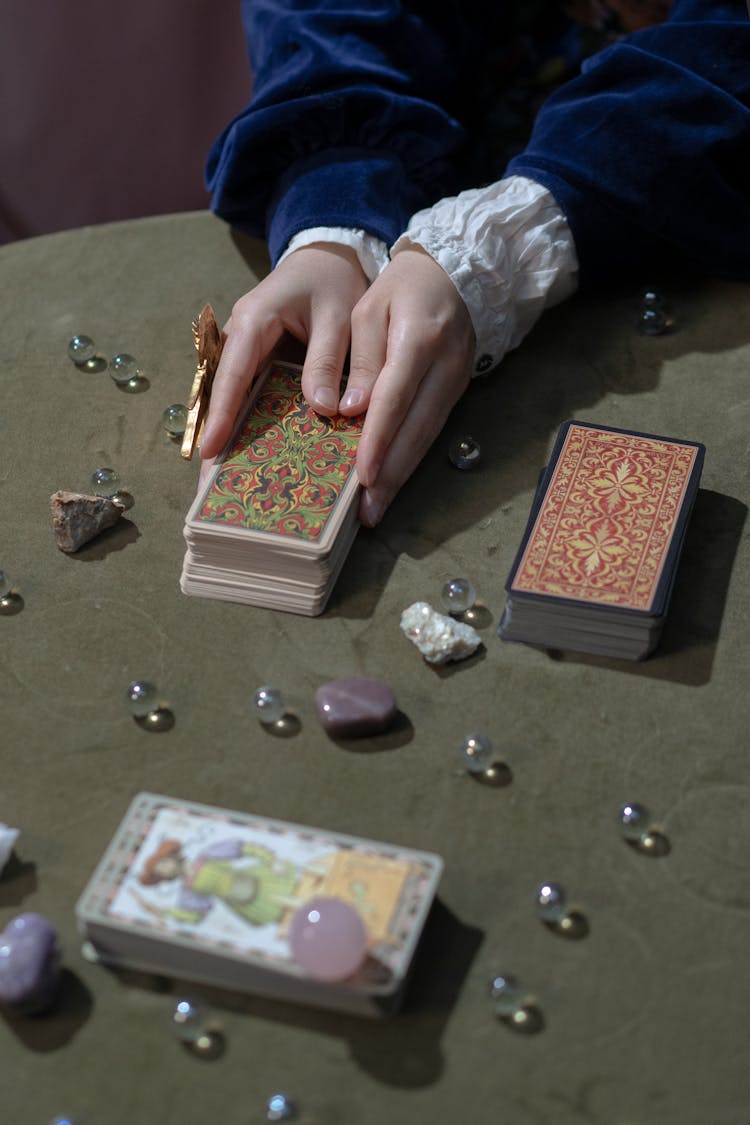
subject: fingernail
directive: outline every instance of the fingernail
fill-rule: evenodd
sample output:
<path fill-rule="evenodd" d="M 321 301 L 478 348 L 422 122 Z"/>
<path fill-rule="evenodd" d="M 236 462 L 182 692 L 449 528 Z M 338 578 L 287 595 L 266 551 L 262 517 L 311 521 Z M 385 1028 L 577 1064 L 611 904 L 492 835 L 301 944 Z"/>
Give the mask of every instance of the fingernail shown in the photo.
<path fill-rule="evenodd" d="M 363 521 L 366 525 L 372 527 L 379 523 L 385 510 L 386 505 L 381 501 L 376 499 L 366 493 L 362 500 L 362 512 L 364 517 Z"/>
<path fill-rule="evenodd" d="M 358 465 L 357 470 L 358 479 L 364 490 L 373 488 L 377 480 L 381 465 L 380 461 L 374 461 L 371 464 L 367 473 Z"/>
<path fill-rule="evenodd" d="M 316 388 L 313 394 L 313 404 L 318 406 L 326 410 L 335 410 L 337 405 L 338 398 L 336 393 L 331 387 L 321 386 Z"/>
<path fill-rule="evenodd" d="M 363 399 L 364 395 L 361 389 L 354 388 L 346 391 L 341 401 L 340 409 L 347 409 L 358 405 Z"/>

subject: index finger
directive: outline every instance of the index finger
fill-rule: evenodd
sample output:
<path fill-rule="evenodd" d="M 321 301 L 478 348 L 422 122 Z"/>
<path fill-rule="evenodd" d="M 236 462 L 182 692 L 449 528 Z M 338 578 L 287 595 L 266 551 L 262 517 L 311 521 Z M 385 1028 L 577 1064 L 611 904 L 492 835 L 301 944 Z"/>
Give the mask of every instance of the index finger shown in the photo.
<path fill-rule="evenodd" d="M 251 384 L 263 357 L 271 351 L 283 334 L 283 326 L 278 318 L 261 321 L 251 315 L 239 317 L 233 314 L 224 329 L 226 336 L 222 353 L 213 382 L 210 404 L 200 448 L 201 457 L 207 460 L 218 455 L 230 437 L 245 395 Z"/>

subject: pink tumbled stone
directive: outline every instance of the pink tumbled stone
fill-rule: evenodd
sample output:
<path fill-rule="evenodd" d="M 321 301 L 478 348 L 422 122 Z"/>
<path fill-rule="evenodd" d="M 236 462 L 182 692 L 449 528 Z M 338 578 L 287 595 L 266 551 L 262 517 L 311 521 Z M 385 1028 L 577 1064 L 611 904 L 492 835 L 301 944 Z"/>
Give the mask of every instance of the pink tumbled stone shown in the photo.
<path fill-rule="evenodd" d="M 355 737 L 378 733 L 386 729 L 391 724 L 397 713 L 396 701 L 392 690 L 388 684 L 381 680 L 365 677 L 349 677 L 328 682 L 317 689 L 315 695 L 318 716 L 323 727 L 330 735 L 342 737 Z"/>
<path fill-rule="evenodd" d="M 342 900 L 332 897 L 321 897 L 311 900 L 294 912 L 290 921 L 288 939 L 293 957 L 308 976 L 317 980 L 331 982 L 344 980 L 352 975 L 363 962 L 367 945 L 367 932 L 360 916 L 354 907 Z"/>

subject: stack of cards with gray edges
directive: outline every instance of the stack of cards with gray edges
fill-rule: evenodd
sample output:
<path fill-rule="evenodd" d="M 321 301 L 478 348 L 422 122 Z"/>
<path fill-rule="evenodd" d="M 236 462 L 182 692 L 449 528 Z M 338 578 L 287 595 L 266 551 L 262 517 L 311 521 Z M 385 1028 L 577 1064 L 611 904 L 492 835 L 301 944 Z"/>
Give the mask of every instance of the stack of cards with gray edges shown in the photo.
<path fill-rule="evenodd" d="M 636 660 L 648 656 L 658 644 L 667 612 L 688 523 L 698 489 L 705 451 L 701 443 L 600 426 L 572 420 L 562 424 L 549 462 L 540 479 L 523 539 L 506 585 L 507 602 L 498 630 L 502 640 L 523 642 L 538 646 Z"/>

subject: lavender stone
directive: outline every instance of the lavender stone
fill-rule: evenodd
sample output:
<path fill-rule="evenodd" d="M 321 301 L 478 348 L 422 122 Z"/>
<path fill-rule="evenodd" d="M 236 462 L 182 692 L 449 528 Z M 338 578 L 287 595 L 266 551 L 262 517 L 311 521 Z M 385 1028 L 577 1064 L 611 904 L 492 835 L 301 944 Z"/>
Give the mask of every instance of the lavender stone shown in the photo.
<path fill-rule="evenodd" d="M 385 681 L 364 677 L 348 677 L 328 682 L 317 689 L 315 695 L 318 717 L 323 727 L 330 735 L 338 737 L 357 737 L 382 732 L 391 724 L 397 713 L 396 703 L 392 689 Z"/>
<path fill-rule="evenodd" d="M 34 913 L 25 913 L 14 917 L 0 934 L 0 1005 L 16 1013 L 31 1014 L 41 1011 L 50 1006 L 56 989 L 59 975 L 60 954 L 56 930 L 44 916 Z"/>

